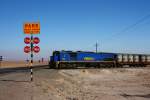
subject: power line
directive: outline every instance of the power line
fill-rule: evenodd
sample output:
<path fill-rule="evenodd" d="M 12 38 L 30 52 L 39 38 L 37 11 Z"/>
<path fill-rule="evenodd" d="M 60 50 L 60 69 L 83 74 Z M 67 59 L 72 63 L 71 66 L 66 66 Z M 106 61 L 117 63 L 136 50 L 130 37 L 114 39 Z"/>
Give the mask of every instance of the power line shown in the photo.
<path fill-rule="evenodd" d="M 125 28 L 119 32 L 115 34 L 114 34 L 109 38 L 113 38 L 111 37 L 122 34 L 128 30 L 131 29 L 137 25 L 150 18 L 150 14 L 149 14 L 145 16 L 131 25 Z M 95 45 L 96 49 L 96 54 L 97 52 L 98 44 L 96 43 Z"/>
<path fill-rule="evenodd" d="M 128 30 L 134 27 L 147 19 L 149 19 L 150 18 L 150 14 L 149 14 L 145 16 L 144 17 L 137 21 L 133 24 L 125 28 L 121 31 L 120 32 L 113 35 L 114 36 L 121 34 L 122 34 Z"/>
<path fill-rule="evenodd" d="M 120 35 L 131 29 L 144 21 L 150 18 L 150 14 L 147 15 L 138 20 L 134 23 L 123 29 L 119 32 L 108 36 L 107 39 L 108 40 L 110 40 L 114 38 L 115 36 Z M 107 42 L 109 41 L 104 41 Z M 106 39 L 105 38 L 105 40 L 106 40 Z"/>

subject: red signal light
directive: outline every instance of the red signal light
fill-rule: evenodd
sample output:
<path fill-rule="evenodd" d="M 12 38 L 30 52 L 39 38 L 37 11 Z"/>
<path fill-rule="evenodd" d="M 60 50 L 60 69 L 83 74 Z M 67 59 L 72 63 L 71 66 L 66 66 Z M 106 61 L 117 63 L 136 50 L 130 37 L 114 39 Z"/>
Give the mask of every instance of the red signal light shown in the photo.
<path fill-rule="evenodd" d="M 31 40 L 29 37 L 25 37 L 24 39 L 24 43 L 29 44 L 30 44 Z"/>
<path fill-rule="evenodd" d="M 41 40 L 37 37 L 34 37 L 33 42 L 34 44 L 38 44 L 40 41 Z"/>
<path fill-rule="evenodd" d="M 33 49 L 34 52 L 37 53 L 40 51 L 40 47 L 36 46 L 34 46 Z"/>
<path fill-rule="evenodd" d="M 25 53 L 29 53 L 31 51 L 30 46 L 26 46 L 25 45 L 24 50 Z"/>

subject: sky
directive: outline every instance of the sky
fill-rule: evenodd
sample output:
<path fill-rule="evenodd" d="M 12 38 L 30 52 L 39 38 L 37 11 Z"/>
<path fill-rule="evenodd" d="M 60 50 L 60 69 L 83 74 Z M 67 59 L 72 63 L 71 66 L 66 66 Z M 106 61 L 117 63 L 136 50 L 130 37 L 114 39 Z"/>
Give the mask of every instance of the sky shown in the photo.
<path fill-rule="evenodd" d="M 40 22 L 41 29 L 40 34 L 34 36 L 40 37 L 40 42 L 38 45 L 41 49 L 40 53 L 34 54 L 34 59 L 39 59 L 42 57 L 46 59 L 51 55 L 54 50 L 91 51 L 95 51 L 95 43 L 98 42 L 98 51 L 101 52 L 131 53 L 143 53 L 150 54 L 150 47 L 149 45 L 150 41 L 149 36 L 150 38 L 150 18 L 148 15 L 150 15 L 150 0 L 0 0 L 0 53 L 4 58 L 4 60 L 24 60 L 30 57 L 30 54 L 25 54 L 23 49 L 26 45 L 24 42 L 24 38 L 27 36 L 31 36 L 23 33 L 23 23 L 28 22 Z M 145 16 L 148 16 L 147 18 L 141 21 Z M 137 22 L 141 22 L 137 24 Z"/>

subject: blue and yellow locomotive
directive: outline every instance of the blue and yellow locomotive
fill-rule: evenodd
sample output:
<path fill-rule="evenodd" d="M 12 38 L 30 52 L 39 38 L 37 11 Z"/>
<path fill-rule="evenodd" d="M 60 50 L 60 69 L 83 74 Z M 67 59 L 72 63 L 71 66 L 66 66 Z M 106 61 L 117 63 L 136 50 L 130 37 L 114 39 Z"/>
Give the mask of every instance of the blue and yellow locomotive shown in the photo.
<path fill-rule="evenodd" d="M 113 66 L 114 64 L 114 62 L 116 58 L 116 54 L 112 53 L 99 53 L 91 52 L 75 51 L 77 52 L 69 51 L 54 51 L 52 56 L 50 58 L 50 62 L 49 64 L 51 68 L 69 68 L 84 67 L 82 66 L 86 67 L 101 66 L 107 65 L 106 64 L 110 66 L 110 65 Z"/>

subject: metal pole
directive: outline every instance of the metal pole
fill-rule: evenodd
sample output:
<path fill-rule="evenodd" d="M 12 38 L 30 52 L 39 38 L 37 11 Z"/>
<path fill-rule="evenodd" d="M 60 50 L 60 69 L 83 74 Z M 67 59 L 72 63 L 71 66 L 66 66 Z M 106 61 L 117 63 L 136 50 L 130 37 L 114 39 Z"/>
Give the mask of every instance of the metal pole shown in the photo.
<path fill-rule="evenodd" d="M 31 33 L 31 41 L 30 45 L 31 49 L 31 56 L 30 69 L 30 76 L 32 82 L 33 80 L 33 68 L 32 70 L 33 66 L 33 35 Z"/>

